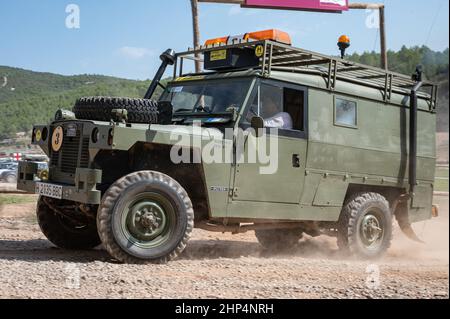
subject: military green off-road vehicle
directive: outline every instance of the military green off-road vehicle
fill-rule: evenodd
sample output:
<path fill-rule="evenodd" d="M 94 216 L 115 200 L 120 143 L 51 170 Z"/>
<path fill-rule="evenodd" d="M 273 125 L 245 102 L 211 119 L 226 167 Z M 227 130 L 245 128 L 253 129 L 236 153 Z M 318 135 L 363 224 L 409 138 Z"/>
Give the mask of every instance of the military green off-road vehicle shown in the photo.
<path fill-rule="evenodd" d="M 411 77 L 292 47 L 283 32 L 274 31 L 252 36 L 223 38 L 207 42 L 207 45 L 176 54 L 170 49 L 160 56 L 163 62 L 144 99 L 114 98 L 80 98 L 72 111 L 59 110 L 51 124 L 34 126 L 32 142 L 41 147 L 50 159 L 49 172 L 39 172 L 36 164 L 28 162 L 19 163 L 18 189 L 40 194 L 37 210 L 39 225 L 48 239 L 59 247 L 69 249 L 88 249 L 102 244 L 114 259 L 124 262 L 168 262 L 184 250 L 194 227 L 212 231 L 238 233 L 254 230 L 261 245 L 268 249 L 294 246 L 303 234 L 336 236 L 340 248 L 350 254 L 365 258 L 377 257 L 385 253 L 391 242 L 393 218 L 397 220 L 402 230 L 412 239 L 418 240 L 410 224 L 437 216 L 437 208 L 432 205 L 435 164 L 435 135 L 437 86 L 421 79 L 420 69 Z M 238 160 L 249 156 L 251 151 L 270 144 L 277 166 L 268 173 L 270 164 Z M 174 66 L 173 78 L 158 101 L 150 100 L 168 64 Z M 194 74 L 184 73 L 188 59 L 204 63 L 205 72 Z M 204 154 L 206 144 L 229 160 L 212 161 Z M 187 161 L 177 160 L 182 152 L 187 152 Z M 252 134 L 243 134 L 239 129 L 254 129 Z M 234 129 L 233 134 L 227 134 L 227 129 Z"/>

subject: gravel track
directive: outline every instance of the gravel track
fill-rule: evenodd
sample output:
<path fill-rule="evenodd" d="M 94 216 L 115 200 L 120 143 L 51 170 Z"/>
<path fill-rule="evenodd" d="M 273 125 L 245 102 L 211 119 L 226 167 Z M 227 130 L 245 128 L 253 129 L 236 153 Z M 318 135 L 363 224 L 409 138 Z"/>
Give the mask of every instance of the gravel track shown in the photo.
<path fill-rule="evenodd" d="M 126 265 L 115 263 L 104 250 L 70 252 L 55 248 L 44 238 L 35 222 L 33 204 L 7 205 L 0 209 L 0 298 L 313 298 L 448 298 L 449 223 L 448 216 L 448 197 L 436 197 L 435 201 L 441 205 L 441 218 L 415 225 L 416 232 L 428 243 L 423 245 L 408 241 L 396 228 L 392 247 L 387 257 L 372 263 L 345 259 L 339 253 L 334 239 L 325 237 L 303 239 L 296 248 L 278 254 L 268 253 L 257 242 L 253 232 L 237 235 L 209 233 L 201 230 L 195 230 L 187 249 L 180 258 L 166 265 Z M 379 280 L 370 281 L 378 269 L 380 273 Z"/>

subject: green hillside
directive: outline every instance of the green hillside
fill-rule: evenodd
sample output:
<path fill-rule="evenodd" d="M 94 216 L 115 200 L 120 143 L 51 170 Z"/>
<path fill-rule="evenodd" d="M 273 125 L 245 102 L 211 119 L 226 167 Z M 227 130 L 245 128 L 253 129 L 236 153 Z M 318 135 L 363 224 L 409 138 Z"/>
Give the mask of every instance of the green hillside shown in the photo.
<path fill-rule="evenodd" d="M 7 67 L 0 66 L 0 87 L 3 82 L 2 76 L 7 76 L 7 86 L 0 89 L 0 101 L 1 103 L 13 100 L 32 97 L 37 97 L 55 94 L 60 94 L 71 90 L 84 89 L 88 90 L 102 85 L 106 85 L 110 86 L 116 90 L 121 90 L 125 88 L 125 90 L 131 89 L 135 90 L 140 83 L 144 86 L 143 82 L 119 79 L 118 78 L 96 75 L 88 75 L 66 76 L 48 73 L 42 73 Z"/>
<path fill-rule="evenodd" d="M 404 45 L 399 52 L 388 51 L 388 57 L 389 69 L 403 74 L 412 74 L 418 64 L 422 65 L 426 78 L 440 84 L 439 89 L 438 105 L 437 128 L 438 132 L 449 132 L 449 48 L 441 52 L 437 52 L 430 50 L 427 46 L 407 48 Z M 361 63 L 379 67 L 380 65 L 380 55 L 374 52 L 366 52 L 362 54 L 354 54 L 349 57 L 350 60 Z"/>
<path fill-rule="evenodd" d="M 62 108 L 71 109 L 77 98 L 84 96 L 116 96 L 143 97 L 149 85 L 150 81 L 136 81 L 96 75 L 65 76 L 47 73 L 41 73 L 20 69 L 0 66 L 0 109 L 2 113 L 0 120 L 0 139 L 10 137 L 17 132 L 29 131 L 33 123 L 47 123 L 57 109 Z M 7 79 L 6 86 L 4 79 L 5 75 Z"/>
<path fill-rule="evenodd" d="M 135 81 L 97 75 L 87 75 L 65 76 L 48 73 L 42 73 L 4 66 L 0 66 L 0 109 L 1 113 L 0 122 L 0 139 L 13 137 L 15 133 L 29 131 L 34 123 L 47 123 L 57 109 L 62 108 L 71 109 L 76 99 L 83 96 L 112 96 L 143 97 L 148 87 L 150 81 Z M 438 131 L 448 132 L 448 105 L 449 49 L 442 52 L 435 52 L 425 47 L 418 47 L 408 48 L 404 47 L 398 52 L 389 52 L 389 66 L 391 70 L 406 74 L 411 74 L 418 63 L 423 65 L 427 78 L 441 83 L 439 102 Z M 348 57 L 351 60 L 375 66 L 379 66 L 379 55 L 374 52 L 366 52 L 362 54 L 354 54 Z"/>

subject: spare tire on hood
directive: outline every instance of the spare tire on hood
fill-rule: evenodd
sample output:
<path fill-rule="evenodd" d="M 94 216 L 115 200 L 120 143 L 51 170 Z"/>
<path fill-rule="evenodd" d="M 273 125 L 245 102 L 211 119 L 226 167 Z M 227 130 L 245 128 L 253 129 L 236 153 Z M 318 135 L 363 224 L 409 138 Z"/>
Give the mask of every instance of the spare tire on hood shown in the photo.
<path fill-rule="evenodd" d="M 77 100 L 73 110 L 77 119 L 93 120 L 98 121 L 109 121 L 113 119 L 112 111 L 115 109 L 125 109 L 128 113 L 128 123 L 137 123 L 154 124 L 158 123 L 159 111 L 158 102 L 149 99 L 127 98 L 105 97 L 85 97 Z"/>

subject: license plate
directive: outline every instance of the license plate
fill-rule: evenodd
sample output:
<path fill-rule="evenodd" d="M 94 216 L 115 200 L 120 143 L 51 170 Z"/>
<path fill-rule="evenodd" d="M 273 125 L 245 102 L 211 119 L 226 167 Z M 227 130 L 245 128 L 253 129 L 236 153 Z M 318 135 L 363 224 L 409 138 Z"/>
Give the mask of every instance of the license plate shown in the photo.
<path fill-rule="evenodd" d="M 44 196 L 57 199 L 62 199 L 62 194 L 63 188 L 62 186 L 44 183 L 36 183 L 35 189 L 35 193 Z"/>

